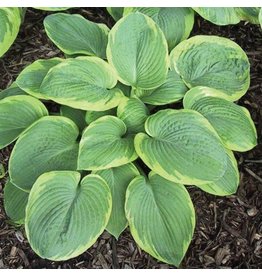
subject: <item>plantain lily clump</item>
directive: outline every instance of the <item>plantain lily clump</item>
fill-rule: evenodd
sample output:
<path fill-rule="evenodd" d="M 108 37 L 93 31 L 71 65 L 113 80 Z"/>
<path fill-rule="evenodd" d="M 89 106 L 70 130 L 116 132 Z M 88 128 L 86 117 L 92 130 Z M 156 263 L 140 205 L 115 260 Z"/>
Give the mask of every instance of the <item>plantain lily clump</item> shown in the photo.
<path fill-rule="evenodd" d="M 257 143 L 256 129 L 247 109 L 234 103 L 246 93 L 250 84 L 250 65 L 246 55 L 239 45 L 228 39 L 215 36 L 195 36 L 188 39 L 194 23 L 194 10 L 187 8 L 127 8 L 118 11 L 111 8 L 110 12 L 118 20 L 111 30 L 106 25 L 93 23 L 76 14 L 58 13 L 46 16 L 44 24 L 47 35 L 65 54 L 66 58 L 55 58 L 35 61 L 24 69 L 11 87 L 0 93 L 0 149 L 16 141 L 9 162 L 9 180 L 5 186 L 4 199 L 6 212 L 13 222 L 25 225 L 26 235 L 33 250 L 41 257 L 55 261 L 66 260 L 80 255 L 96 242 L 105 229 L 117 239 L 127 226 L 137 244 L 156 259 L 179 267 L 193 236 L 195 225 L 195 211 L 186 186 L 193 185 L 210 194 L 224 196 L 235 193 L 239 183 L 239 173 L 233 151 L 243 152 L 252 149 Z M 51 101 L 61 108 L 59 114 L 47 108 Z"/>

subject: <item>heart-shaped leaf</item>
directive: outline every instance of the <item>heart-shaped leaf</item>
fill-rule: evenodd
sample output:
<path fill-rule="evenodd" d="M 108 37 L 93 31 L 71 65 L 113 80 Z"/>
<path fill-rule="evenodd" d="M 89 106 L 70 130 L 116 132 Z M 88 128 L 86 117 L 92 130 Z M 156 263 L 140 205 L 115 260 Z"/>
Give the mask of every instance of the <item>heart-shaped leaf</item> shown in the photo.
<path fill-rule="evenodd" d="M 161 8 L 153 7 L 135 7 L 131 8 L 124 8 L 124 15 L 134 12 L 138 11 L 152 18 L 160 28 L 163 32 L 167 41 L 169 50 L 170 51 L 178 44 L 182 41 L 189 37 L 189 36 L 194 24 L 194 12 L 191 8 L 171 7 L 159 7 Z"/>
<path fill-rule="evenodd" d="M 0 57 L 4 55 L 13 43 L 16 38 L 18 34 L 21 22 L 22 21 L 21 8 L 13 7 L 5 7 L 0 8 L 0 27 L 1 25 L 0 32 Z"/>
<path fill-rule="evenodd" d="M 26 206 L 28 201 L 29 193 L 24 191 L 20 189 L 14 185 L 9 181 L 5 184 L 4 191 L 4 205 L 5 211 L 8 217 L 14 222 L 19 224 L 23 224 L 24 223 Z"/>
<path fill-rule="evenodd" d="M 117 72 L 120 80 L 123 83 L 137 88 L 150 89 L 156 88 L 165 81 L 168 69 L 168 54 L 167 43 L 163 33 L 153 20 L 147 16 L 137 12 L 138 13 L 132 13 L 124 17 L 117 22 L 109 33 L 107 51 L 107 56 L 109 63 L 113 65 Z"/>
<path fill-rule="evenodd" d="M 46 99 L 45 95 L 42 94 L 40 89 L 41 85 L 49 70 L 55 66 L 63 62 L 64 60 L 60 58 L 51 58 L 53 59 L 42 60 L 40 59 L 34 62 L 28 66 L 21 72 L 16 80 L 17 85 L 23 90 L 27 92 L 29 94 L 35 97 L 42 99 Z"/>
<path fill-rule="evenodd" d="M 78 172 L 68 171 L 63 172 L 58 171 L 43 174 L 37 180 L 30 193 L 26 214 L 25 226 L 27 237 L 31 246 L 36 253 L 43 258 L 57 261 L 70 259 L 81 254 L 93 245 L 106 226 L 111 212 L 112 202 L 110 191 L 105 181 L 100 177 L 96 175 L 87 175 L 80 183 L 80 175 Z"/>
<path fill-rule="evenodd" d="M 235 158 L 233 153 L 229 150 L 227 150 L 227 167 L 225 173 L 221 178 L 216 181 L 209 184 L 199 185 L 198 187 L 202 190 L 213 195 L 224 196 L 230 195 L 236 193 L 239 183 L 240 179 L 239 178 L 239 173 L 236 159 Z"/>
<path fill-rule="evenodd" d="M 125 135 L 127 130 L 125 125 L 123 121 L 116 117 L 108 115 L 100 118 L 90 124 L 83 133 L 82 138 L 80 142 L 78 162 L 78 170 L 98 170 L 105 169 L 113 167 L 117 167 L 134 161 L 137 157 L 134 147 L 133 136 L 131 135 Z"/>
<path fill-rule="evenodd" d="M 29 191 L 38 177 L 43 173 L 55 170 L 75 170 L 77 166 L 78 143 L 76 142 L 79 132 L 77 127 L 69 118 L 54 116 L 49 116 L 40 119 L 36 122 L 21 135 L 16 144 L 11 154 L 9 162 L 9 168 L 10 180 L 17 186 L 25 191 Z"/>
<path fill-rule="evenodd" d="M 125 124 L 127 128 L 128 133 L 136 133 L 144 131 L 144 124 L 146 120 L 149 115 L 149 111 L 145 104 L 139 99 L 135 98 L 124 98 L 120 103 L 117 109 L 117 115 Z"/>
<path fill-rule="evenodd" d="M 48 115 L 48 112 L 44 105 L 38 100 L 30 96 L 24 95 L 20 95 L 16 96 L 11 96 L 4 99 L 0 101 L 0 149 L 8 145 L 18 138 L 20 134 L 32 124 L 40 118 Z"/>
<path fill-rule="evenodd" d="M 135 149 L 139 156 L 149 168 L 168 180 L 183 184 L 203 184 L 217 180 L 224 175 L 227 163 L 225 150 L 220 139 L 215 131 L 208 121 L 202 115 L 195 111 L 189 110 L 175 110 L 167 109 L 158 112 L 148 118 L 145 124 L 145 129 L 148 134 L 140 133 L 135 136 Z"/>
<path fill-rule="evenodd" d="M 188 92 L 187 98 L 190 99 L 190 95 L 194 95 L 192 96 L 199 99 L 195 101 L 193 99 L 191 102 L 187 99 L 187 102 L 192 104 L 189 108 L 195 110 L 203 115 L 209 121 L 216 131 L 227 148 L 232 150 L 241 152 L 250 150 L 257 145 L 257 138 L 256 129 L 249 112 L 246 108 L 237 105 L 224 99 L 211 96 L 203 96 L 202 89 L 193 89 Z M 212 91 L 211 89 L 209 95 L 212 95 Z M 197 96 L 199 92 L 202 96 Z M 209 89 L 205 89 L 206 92 Z"/>
<path fill-rule="evenodd" d="M 184 186 L 169 181 L 152 172 L 150 172 L 148 180 L 141 176 L 136 177 L 130 184 L 127 189 L 125 209 L 131 233 L 138 245 L 145 251 L 154 257 L 161 261 L 178 266 L 183 258 L 191 241 L 193 235 L 195 224 L 195 215 L 194 208 L 189 195 Z"/>
<path fill-rule="evenodd" d="M 165 105 L 171 103 L 176 102 L 182 99 L 188 89 L 184 82 L 176 72 L 175 70 L 170 70 L 168 73 L 167 78 L 163 84 L 157 88 L 156 88 L 152 90 L 138 90 L 138 92 L 137 96 L 145 103 L 153 105 Z"/>
<path fill-rule="evenodd" d="M 68 59 L 61 64 L 56 66 L 48 72 L 40 88 L 44 96 L 58 103 L 70 106 L 77 109 L 87 110 L 102 111 L 113 108 L 113 107 L 117 106 L 123 94 L 118 88 L 114 88 L 117 82 L 117 77 L 114 70 L 108 63 L 97 57 L 79 57 L 74 59 Z"/>
<path fill-rule="evenodd" d="M 240 22 L 240 19 L 236 10 L 232 7 L 199 7 L 197 8 L 193 8 L 200 16 L 209 21 L 217 25 L 223 25 L 236 24 Z"/>
<path fill-rule="evenodd" d="M 95 56 L 105 59 L 106 55 L 106 48 L 108 40 L 108 34 L 109 30 L 107 26 L 103 24 L 97 24 L 84 18 L 84 17 L 78 14 L 73 14 L 57 13 L 47 16 L 44 20 L 44 24 L 45 30 L 48 36 L 56 45 L 60 50 L 69 55 L 80 54 Z"/>
<path fill-rule="evenodd" d="M 112 210 L 110 218 L 108 223 L 105 229 L 117 239 L 127 226 L 127 218 L 126 220 L 124 205 L 125 205 L 126 191 L 129 184 L 135 177 L 139 175 L 138 169 L 131 163 L 119 167 L 93 172 L 93 173 L 97 174 L 103 178 L 107 183 L 110 188 L 112 196 Z"/>
<path fill-rule="evenodd" d="M 249 88 L 250 80 L 250 65 L 247 56 L 240 46 L 234 42 L 226 38 L 214 36 L 196 36 L 182 42 L 172 50 L 170 57 L 171 63 L 171 67 L 177 71 L 189 88 L 200 86 L 206 86 L 227 92 L 233 101 L 238 99 L 244 95 Z"/>

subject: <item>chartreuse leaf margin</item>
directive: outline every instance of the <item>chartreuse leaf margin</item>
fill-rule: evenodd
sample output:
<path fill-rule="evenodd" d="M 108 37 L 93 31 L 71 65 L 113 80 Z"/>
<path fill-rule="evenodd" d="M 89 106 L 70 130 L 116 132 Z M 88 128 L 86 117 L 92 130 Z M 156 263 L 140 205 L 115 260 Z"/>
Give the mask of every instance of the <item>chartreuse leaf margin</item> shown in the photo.
<path fill-rule="evenodd" d="M 189 184 L 215 196 L 226 196 L 236 193 L 240 180 L 237 161 L 233 151 L 248 151 L 257 145 L 257 136 L 255 125 L 248 110 L 235 103 L 247 92 L 250 84 L 250 64 L 244 51 L 234 42 L 229 39 L 213 36 L 196 36 L 188 38 L 194 22 L 194 10 L 189 8 L 107 8 L 116 21 L 111 30 L 102 24 L 92 22 L 79 15 L 59 12 L 47 16 L 44 21 L 45 30 L 48 36 L 63 53 L 58 57 L 37 60 L 23 69 L 13 84 L 0 93 L 0 149 L 14 143 L 7 170 L 9 174 L 4 189 L 4 205 L 6 213 L 13 223 L 25 225 L 26 235 L 32 248 L 40 257 L 56 261 L 66 260 L 77 256 L 87 250 L 105 230 L 118 239 L 123 231 L 128 228 L 140 248 L 159 260 L 175 266 L 179 266 L 189 246 L 195 227 L 195 211 L 187 189 Z M 241 8 L 237 9 L 223 8 L 215 12 L 203 7 L 202 12 L 206 12 L 217 20 L 255 20 L 256 9 Z"/>

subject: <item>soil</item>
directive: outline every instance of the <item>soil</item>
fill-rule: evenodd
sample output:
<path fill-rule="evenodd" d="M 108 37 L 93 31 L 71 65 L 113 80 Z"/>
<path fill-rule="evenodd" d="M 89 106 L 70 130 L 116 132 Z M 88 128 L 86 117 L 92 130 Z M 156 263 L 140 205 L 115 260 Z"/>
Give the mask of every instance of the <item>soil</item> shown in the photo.
<path fill-rule="evenodd" d="M 244 153 L 236 153 L 241 177 L 239 189 L 235 195 L 224 197 L 220 197 L 209 195 L 194 187 L 188 188 L 195 206 L 197 221 L 194 237 L 180 268 L 262 268 L 262 172 L 261 168 L 262 156 L 262 149 L 261 145 L 262 133 L 261 107 L 262 103 L 262 32 L 259 26 L 248 24 L 243 22 L 237 25 L 218 27 L 197 17 L 192 35 L 200 34 L 217 35 L 229 38 L 235 41 L 244 49 L 248 56 L 251 64 L 251 84 L 248 93 L 238 101 L 249 110 L 257 128 L 259 145 L 251 151 Z M 105 232 L 92 247 L 79 257 L 63 262 L 53 262 L 39 258 L 32 250 L 25 237 L 23 228 L 16 228 L 8 221 L 3 208 L 3 190 L 5 179 L 0 181 L 0 268 L 175 268 L 169 265 L 157 261 L 141 250 L 135 243 L 127 228 L 117 241 Z M 10 85 L 25 66 L 40 58 L 49 58 L 62 55 L 47 37 L 43 29 L 43 18 L 50 13 L 31 9 L 28 9 L 20 32 L 14 44 L 7 54 L 0 61 L 0 89 L 4 89 Z M 80 13 L 87 18 L 94 21 L 106 23 L 109 27 L 114 23 L 104 8 L 69 9 L 69 13 Z M 6 171 L 11 146 L 0 151 L 0 159 Z"/>

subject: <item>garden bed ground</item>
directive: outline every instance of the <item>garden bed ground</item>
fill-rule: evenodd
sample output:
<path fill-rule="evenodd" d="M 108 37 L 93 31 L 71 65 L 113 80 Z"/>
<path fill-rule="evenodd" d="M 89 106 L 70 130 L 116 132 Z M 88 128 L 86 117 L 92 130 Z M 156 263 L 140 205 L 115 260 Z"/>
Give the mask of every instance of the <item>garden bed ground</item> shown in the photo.
<path fill-rule="evenodd" d="M 255 149 L 243 154 L 239 152 L 236 156 L 238 161 L 241 178 L 241 183 L 236 195 L 225 197 L 218 197 L 209 195 L 194 187 L 188 188 L 195 206 L 197 217 L 197 224 L 193 240 L 180 268 L 262 268 L 262 172 L 261 168 L 262 156 L 262 147 L 258 145 Z M 31 249 L 25 237 L 23 230 L 16 228 L 9 223 L 3 208 L 3 191 L 5 179 L 1 179 L 0 184 L 0 268 L 172 268 L 172 266 L 158 262 L 138 248 L 127 229 L 117 241 L 105 232 L 98 240 L 95 245 L 79 257 L 63 262 L 53 262 L 39 258 Z M 262 139 L 262 112 L 260 108 L 262 104 L 262 32 L 259 26 L 243 23 L 233 26 L 218 27 L 197 17 L 192 35 L 198 34 L 219 35 L 232 39 L 240 45 L 248 55 L 251 65 L 251 84 L 249 92 L 238 102 L 249 110 L 256 125 L 260 144 Z M 25 66 L 40 58 L 50 58 L 61 54 L 48 39 L 43 29 L 43 18 L 48 13 L 40 11 L 28 9 L 17 40 L 8 53 L 0 61 L 0 90 L 10 85 Z M 113 22 L 104 9 L 100 8 L 71 9 L 70 13 L 79 12 L 87 18 L 97 22 L 104 22 L 110 26 Z M 0 160 L 4 165 L 6 170 L 11 147 L 0 151 Z"/>

